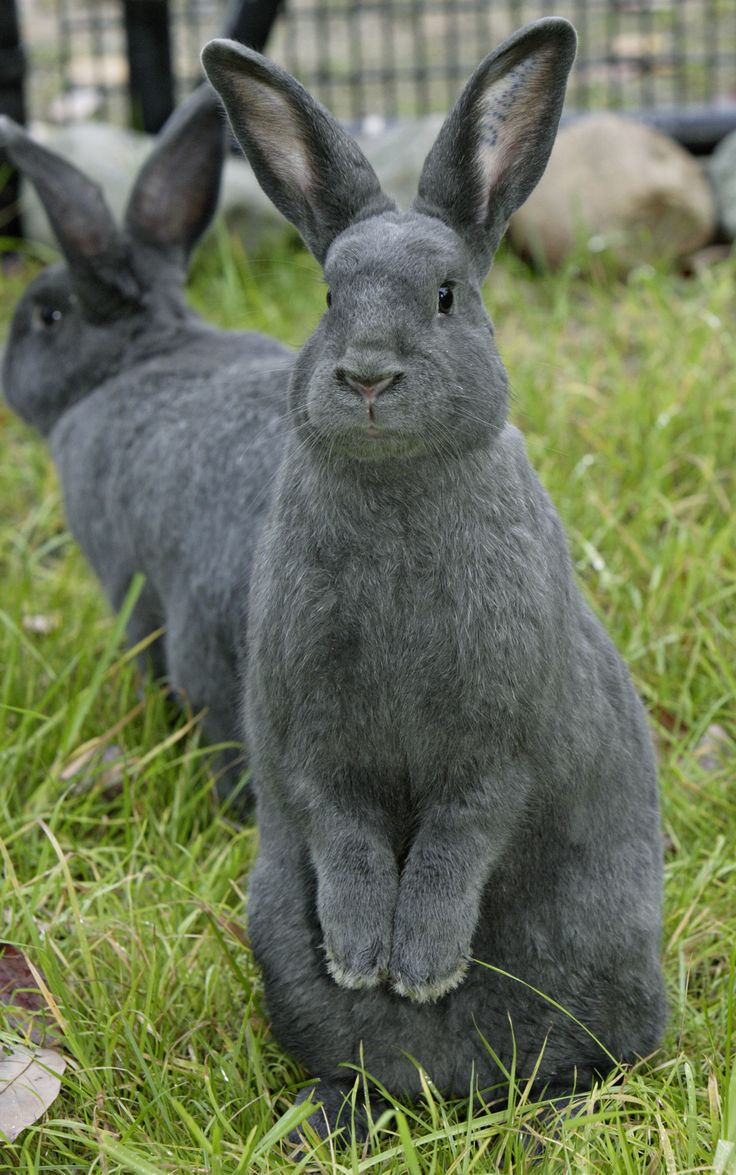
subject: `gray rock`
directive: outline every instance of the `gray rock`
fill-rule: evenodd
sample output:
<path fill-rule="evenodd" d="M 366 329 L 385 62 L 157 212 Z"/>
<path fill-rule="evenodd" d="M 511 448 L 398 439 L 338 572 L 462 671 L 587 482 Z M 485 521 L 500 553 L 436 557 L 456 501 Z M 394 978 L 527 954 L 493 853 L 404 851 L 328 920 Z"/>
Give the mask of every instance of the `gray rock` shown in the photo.
<path fill-rule="evenodd" d="M 151 145 L 153 139 L 98 122 L 72 123 L 63 127 L 35 123 L 31 129 L 35 139 L 72 162 L 101 185 L 110 206 L 117 219 L 122 216 L 132 181 Z M 23 212 L 27 236 L 33 240 L 49 243 L 55 242 L 41 205 L 31 184 L 24 181 L 23 192 Z"/>
<path fill-rule="evenodd" d="M 718 213 L 719 223 L 730 240 L 736 239 L 736 130 L 723 139 L 714 152 L 707 165 L 708 174 L 713 185 Z"/>
<path fill-rule="evenodd" d="M 511 220 L 510 237 L 516 248 L 529 257 L 553 266 L 559 264 L 581 239 L 593 253 L 610 249 L 625 270 L 641 262 L 671 259 L 700 248 L 712 239 L 716 225 L 715 201 L 708 179 L 697 161 L 671 138 L 623 116 L 607 113 L 587 116 L 561 129 L 547 169 L 537 189 Z"/>
<path fill-rule="evenodd" d="M 362 134 L 355 135 L 356 139 L 380 178 L 383 189 L 398 202 L 400 207 L 407 208 L 416 195 L 418 179 L 425 159 L 435 140 L 444 119 L 444 115 L 428 115 L 418 119 L 403 120 L 387 125 L 378 132 L 371 135 L 368 122 Z"/>
<path fill-rule="evenodd" d="M 115 126 L 97 122 L 71 124 L 62 128 L 39 125 L 33 127 L 33 134 L 39 141 L 73 162 L 84 172 L 100 184 L 110 207 L 118 220 L 123 216 L 131 186 L 144 158 L 152 148 L 153 138 Z M 286 224 L 262 192 L 246 162 L 235 155 L 227 161 L 224 173 L 220 209 L 228 226 L 242 236 L 247 247 L 252 247 L 268 232 L 283 228 Z M 22 195 L 25 232 L 29 240 L 51 245 L 56 244 L 46 216 L 31 184 L 25 182 Z"/>

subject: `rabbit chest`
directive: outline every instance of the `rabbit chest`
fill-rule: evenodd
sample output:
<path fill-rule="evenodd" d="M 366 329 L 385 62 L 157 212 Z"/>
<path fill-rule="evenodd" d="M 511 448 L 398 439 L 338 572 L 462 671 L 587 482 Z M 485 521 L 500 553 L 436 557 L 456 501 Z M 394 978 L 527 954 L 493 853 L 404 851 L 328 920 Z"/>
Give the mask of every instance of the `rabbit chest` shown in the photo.
<path fill-rule="evenodd" d="M 471 509 L 455 504 L 452 497 L 423 497 L 373 513 L 365 506 L 333 516 L 314 516 L 314 526 L 297 535 L 290 525 L 273 534 L 272 552 L 279 552 L 260 591 L 261 634 L 269 633 L 259 675 L 281 719 L 280 729 L 287 743 L 315 735 L 341 759 L 364 762 L 367 770 L 395 771 L 463 758 L 484 759 L 498 731 L 508 733 L 523 723 L 532 684 L 541 682 L 548 632 L 542 571 L 529 564 L 530 535 L 522 529 L 499 526 L 482 500 Z"/>

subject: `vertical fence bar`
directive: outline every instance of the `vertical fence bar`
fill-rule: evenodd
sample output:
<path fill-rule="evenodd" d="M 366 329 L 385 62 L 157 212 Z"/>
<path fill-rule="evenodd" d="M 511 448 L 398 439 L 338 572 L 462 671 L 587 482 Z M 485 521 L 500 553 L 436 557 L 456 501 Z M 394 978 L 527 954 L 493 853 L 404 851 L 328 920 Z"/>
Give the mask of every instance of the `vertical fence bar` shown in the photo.
<path fill-rule="evenodd" d="M 331 66 L 330 23 L 330 12 L 326 3 L 319 3 L 316 7 L 314 16 L 317 48 L 316 78 L 321 90 L 321 97 L 328 109 L 332 107 L 334 103 L 332 71 Z"/>
<path fill-rule="evenodd" d="M 25 98 L 24 87 L 26 63 L 22 45 L 19 19 L 15 0 L 5 0 L 0 9 L 0 114 L 8 115 L 18 123 L 25 124 Z M 7 155 L 0 149 L 0 174 L 6 179 L 0 188 L 0 234 L 18 238 L 22 237 L 22 226 L 19 208 L 20 180 L 17 172 L 11 168 Z"/>
<path fill-rule="evenodd" d="M 237 0 L 231 5 L 226 22 L 226 35 L 237 40 L 259 52 L 263 52 L 276 19 L 282 6 L 282 0 Z"/>
<path fill-rule="evenodd" d="M 91 45 L 91 59 L 94 64 L 94 79 L 90 79 L 102 95 L 102 112 L 106 118 L 110 118 L 110 88 L 104 83 L 102 74 L 104 58 L 103 21 L 94 4 L 89 4 L 89 14 L 88 23 Z"/>
<path fill-rule="evenodd" d="M 477 45 L 484 47 L 483 52 L 487 52 L 490 40 L 489 18 L 483 6 L 483 0 L 476 0 L 473 8 L 474 22 L 474 34 Z"/>
<path fill-rule="evenodd" d="M 619 109 L 623 106 L 622 63 L 619 37 L 620 31 L 620 0 L 608 0 L 606 11 L 606 28 L 608 75 L 607 82 L 608 104 L 612 109 Z"/>
<path fill-rule="evenodd" d="M 684 49 L 685 44 L 684 11 L 684 6 L 681 0 L 673 0 L 673 62 L 675 66 L 673 73 L 673 104 L 678 105 L 685 105 L 687 101 L 688 88 L 688 80 L 686 76 L 687 65 Z"/>
<path fill-rule="evenodd" d="M 57 0 L 58 26 L 58 64 L 60 88 L 62 94 L 66 93 L 68 86 L 68 73 L 71 54 L 70 49 L 70 20 L 68 10 L 68 0 Z"/>
<path fill-rule="evenodd" d="M 575 13 L 575 21 L 578 33 L 580 46 L 579 59 L 573 74 L 574 94 L 574 102 L 577 107 L 584 110 L 589 110 L 591 105 L 590 96 L 590 66 L 586 63 L 592 49 L 591 38 L 591 29 L 589 15 L 589 6 L 590 0 L 576 0 Z"/>
<path fill-rule="evenodd" d="M 424 115 L 430 108 L 427 48 L 423 20 L 423 5 L 420 0 L 411 0 L 410 10 L 414 44 L 415 115 Z"/>
<path fill-rule="evenodd" d="M 394 0 L 385 0 L 381 10 L 382 52 L 384 76 L 384 110 L 387 118 L 394 119 L 399 116 L 399 98 L 396 72 L 397 68 L 395 46 L 396 15 L 394 8 Z"/>
<path fill-rule="evenodd" d="M 123 0 L 123 4 L 130 79 L 129 83 L 132 124 L 149 133 L 157 133 L 174 109 L 174 91 L 169 28 L 169 0 Z"/>
<path fill-rule="evenodd" d="M 445 11 L 446 26 L 445 43 L 445 58 L 446 92 L 448 105 L 453 104 L 456 94 L 460 69 L 460 26 L 461 6 L 446 6 Z"/>
<path fill-rule="evenodd" d="M 707 86 L 704 100 L 712 100 L 718 96 L 720 89 L 720 50 L 718 0 L 708 0 L 705 13 L 704 44 L 704 67 L 707 72 Z M 733 69 L 734 62 L 733 51 L 736 50 L 736 45 L 732 45 L 731 64 Z"/>
<path fill-rule="evenodd" d="M 296 66 L 297 58 L 297 28 L 298 12 L 293 1 L 290 7 L 289 19 L 285 23 L 285 56 L 290 68 L 299 76 L 298 67 Z"/>
<path fill-rule="evenodd" d="M 351 36 L 350 42 L 351 46 L 350 79 L 351 118 L 356 122 L 360 122 L 366 114 L 363 62 L 363 52 L 361 18 L 361 5 L 359 0 L 350 0 L 349 9 Z"/>
<path fill-rule="evenodd" d="M 640 104 L 645 107 L 653 105 L 654 101 L 653 87 L 655 48 L 651 15 L 650 0 L 639 0 L 637 27 L 639 42 L 638 56 L 639 60 L 639 82 Z"/>

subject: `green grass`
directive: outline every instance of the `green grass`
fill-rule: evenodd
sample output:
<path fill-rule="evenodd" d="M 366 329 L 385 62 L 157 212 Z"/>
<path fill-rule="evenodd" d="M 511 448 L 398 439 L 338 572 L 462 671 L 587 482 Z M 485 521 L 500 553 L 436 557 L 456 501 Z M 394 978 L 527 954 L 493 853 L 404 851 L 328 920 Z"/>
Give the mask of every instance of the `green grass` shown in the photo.
<path fill-rule="evenodd" d="M 666 1040 L 651 1061 L 606 1083 L 578 1117 L 554 1126 L 518 1088 L 502 1113 L 470 1112 L 467 1103 L 445 1104 L 429 1085 L 422 1105 L 392 1107 L 377 1138 L 345 1150 L 326 1144 L 291 1164 L 286 1142 L 295 1090 L 306 1077 L 269 1036 L 258 976 L 239 925 L 256 833 L 234 825 L 216 804 L 194 724 L 173 716 L 149 682 L 142 687 L 116 624 L 64 526 L 58 484 L 43 444 L 0 406 L 0 846 L 5 864 L 1 938 L 28 948 L 58 1003 L 71 1065 L 50 1113 L 2 1154 L 8 1168 L 26 1172 L 313 1172 L 626 1172 L 736 1171 L 736 955 L 736 794 L 733 777 L 736 724 L 736 525 L 733 512 L 736 441 L 736 347 L 733 324 L 736 266 L 727 263 L 688 282 L 644 268 L 619 282 L 601 264 L 538 279 L 505 254 L 488 282 L 488 297 L 514 390 L 514 415 L 527 435 L 531 456 L 563 515 L 581 582 L 630 664 L 659 735 L 667 872 L 664 954 L 671 1010 Z M 263 328 L 298 346 L 323 308 L 324 287 L 305 254 L 284 246 L 249 262 L 220 238 L 197 262 L 191 296 L 197 307 L 224 326 Z M 704 770 L 696 748 L 714 722 L 730 735 L 721 768 Z M 99 756 L 70 772 L 81 746 L 118 747 L 117 790 Z M 1 328 L 30 273 L 4 280 L 0 296 Z M 522 1124 L 549 1140 L 534 1160 L 518 1139 Z M 30 631 L 34 615 L 48 618 L 46 634 Z"/>

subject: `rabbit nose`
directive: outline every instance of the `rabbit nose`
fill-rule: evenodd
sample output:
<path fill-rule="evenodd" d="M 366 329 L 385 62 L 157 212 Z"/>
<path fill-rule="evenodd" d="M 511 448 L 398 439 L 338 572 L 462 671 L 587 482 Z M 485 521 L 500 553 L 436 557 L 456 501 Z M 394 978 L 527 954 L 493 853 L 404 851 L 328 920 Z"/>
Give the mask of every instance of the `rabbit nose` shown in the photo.
<path fill-rule="evenodd" d="M 377 374 L 360 374 L 340 368 L 336 372 L 338 379 L 346 384 L 353 390 L 360 394 L 368 403 L 372 403 L 375 399 L 396 382 L 402 373 L 398 371 L 388 372 Z"/>

